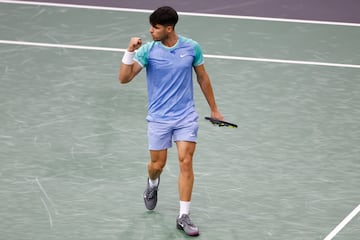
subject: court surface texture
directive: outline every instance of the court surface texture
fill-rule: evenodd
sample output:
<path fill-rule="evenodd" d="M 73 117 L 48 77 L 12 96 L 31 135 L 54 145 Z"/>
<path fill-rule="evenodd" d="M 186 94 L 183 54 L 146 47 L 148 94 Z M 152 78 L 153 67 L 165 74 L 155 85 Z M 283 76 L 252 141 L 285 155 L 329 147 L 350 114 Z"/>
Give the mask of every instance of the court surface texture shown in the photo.
<path fill-rule="evenodd" d="M 236 129 L 214 127 L 203 118 L 209 115 L 209 108 L 195 80 L 195 97 L 200 126 L 196 153 L 194 158 L 195 182 L 192 199 L 191 216 L 202 232 L 198 239 L 287 240 L 354 240 L 360 237 L 360 103 L 360 22 L 359 5 L 353 1 L 311 1 L 310 6 L 283 0 L 274 1 L 271 6 L 261 1 L 217 1 L 196 1 L 189 7 L 189 1 L 177 2 L 174 6 L 181 12 L 176 32 L 199 42 L 205 55 L 205 66 L 210 76 L 219 108 L 226 120 L 239 124 Z M 167 165 L 163 171 L 157 208 L 152 213 L 145 209 L 142 196 L 146 185 L 148 154 L 145 122 L 147 99 L 145 70 L 127 86 L 118 83 L 119 64 L 130 37 L 139 36 L 146 42 L 150 41 L 148 17 L 153 9 L 166 3 L 159 1 L 56 1 L 50 2 L 16 1 L 0 1 L 0 202 L 0 239 L 74 240 L 107 239 L 143 239 L 150 240 L 189 239 L 174 226 L 179 207 L 177 189 L 178 167 L 176 148 L 169 149 Z M 323 7 L 320 15 L 316 3 Z"/>

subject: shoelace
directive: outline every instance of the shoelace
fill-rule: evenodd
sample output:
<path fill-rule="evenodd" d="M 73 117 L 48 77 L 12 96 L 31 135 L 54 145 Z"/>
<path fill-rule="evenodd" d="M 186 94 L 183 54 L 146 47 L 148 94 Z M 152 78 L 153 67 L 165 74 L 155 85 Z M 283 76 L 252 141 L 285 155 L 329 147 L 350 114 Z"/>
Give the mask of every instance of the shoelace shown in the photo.
<path fill-rule="evenodd" d="M 183 222 L 187 224 L 188 225 L 193 227 L 194 226 L 190 219 L 188 215 L 185 215 L 181 217 L 182 221 Z"/>
<path fill-rule="evenodd" d="M 155 187 L 147 189 L 146 197 L 148 200 L 154 197 L 155 192 L 157 189 L 157 187 Z"/>

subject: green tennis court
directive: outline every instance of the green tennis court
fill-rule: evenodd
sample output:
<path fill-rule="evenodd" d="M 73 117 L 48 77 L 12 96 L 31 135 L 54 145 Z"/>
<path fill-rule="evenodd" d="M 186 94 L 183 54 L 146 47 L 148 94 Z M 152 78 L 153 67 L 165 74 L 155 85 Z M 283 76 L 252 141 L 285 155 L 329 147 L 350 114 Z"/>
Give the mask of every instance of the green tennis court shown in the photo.
<path fill-rule="evenodd" d="M 335 240 L 354 240 L 360 235 L 359 214 L 349 218 L 349 213 L 357 209 L 360 202 L 360 71 L 360 26 L 352 26 L 294 22 L 265 21 L 250 19 L 186 15 L 182 15 L 176 31 L 201 43 L 205 55 L 206 68 L 211 78 L 219 107 L 226 119 L 239 125 L 237 129 L 214 127 L 203 119 L 210 111 L 197 85 L 195 95 L 200 120 L 199 141 L 194 162 L 196 182 L 193 194 L 191 215 L 201 230 L 200 239 L 286 240 L 323 239 L 345 218 L 350 220 L 335 236 Z M 178 169 L 176 149 L 171 149 L 160 187 L 158 205 L 155 212 L 146 211 L 142 197 L 146 182 L 148 156 L 145 119 L 147 101 L 145 71 L 129 85 L 119 85 L 118 80 L 119 64 L 130 37 L 139 36 L 149 42 L 148 13 L 0 3 L 1 24 L 0 29 L 0 157 L 0 239 L 107 239 L 188 239 L 185 235 L 175 229 L 175 220 L 178 209 L 177 181 Z"/>

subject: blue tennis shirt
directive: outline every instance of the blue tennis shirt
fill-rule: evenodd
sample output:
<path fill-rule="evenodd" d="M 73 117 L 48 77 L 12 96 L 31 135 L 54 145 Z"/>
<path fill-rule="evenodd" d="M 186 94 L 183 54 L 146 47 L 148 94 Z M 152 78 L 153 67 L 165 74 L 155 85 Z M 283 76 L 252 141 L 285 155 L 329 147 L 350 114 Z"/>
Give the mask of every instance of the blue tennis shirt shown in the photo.
<path fill-rule="evenodd" d="M 195 106 L 193 94 L 193 77 L 192 70 L 193 66 L 201 65 L 204 61 L 202 51 L 198 43 L 187 37 L 179 36 L 177 43 L 172 47 L 166 47 L 159 41 L 153 41 L 145 44 L 139 48 L 135 55 L 134 60 L 142 66 L 146 68 L 148 96 L 148 111 L 147 120 L 159 122 L 178 119 L 187 115 L 195 111 Z"/>

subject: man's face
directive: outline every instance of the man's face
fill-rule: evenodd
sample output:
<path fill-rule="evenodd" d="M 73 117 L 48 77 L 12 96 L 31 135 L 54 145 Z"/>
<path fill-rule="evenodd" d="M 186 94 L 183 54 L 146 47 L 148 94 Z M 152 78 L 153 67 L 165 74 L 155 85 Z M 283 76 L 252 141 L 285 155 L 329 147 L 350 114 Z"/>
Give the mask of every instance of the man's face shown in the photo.
<path fill-rule="evenodd" d="M 168 26 L 157 24 L 153 26 L 151 24 L 149 31 L 154 41 L 162 41 L 167 39 L 170 32 L 172 31 L 172 27 L 170 26 Z"/>

